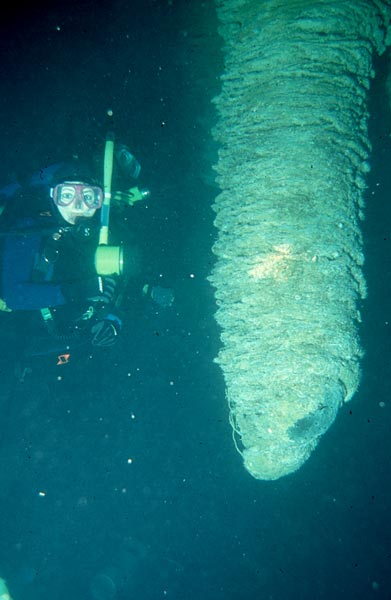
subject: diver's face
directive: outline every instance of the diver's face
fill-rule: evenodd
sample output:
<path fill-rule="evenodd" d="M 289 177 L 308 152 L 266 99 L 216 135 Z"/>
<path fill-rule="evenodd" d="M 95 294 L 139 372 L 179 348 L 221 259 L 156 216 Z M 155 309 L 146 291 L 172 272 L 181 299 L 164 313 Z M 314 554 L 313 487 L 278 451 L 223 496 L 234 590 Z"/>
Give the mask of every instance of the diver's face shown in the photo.
<path fill-rule="evenodd" d="M 52 196 L 63 219 L 70 224 L 74 225 L 77 219 L 84 218 L 89 218 L 93 217 L 97 209 L 101 207 L 103 195 L 100 188 L 80 182 L 66 182 L 55 187 L 52 192 Z"/>
<path fill-rule="evenodd" d="M 75 201 L 71 205 L 67 206 L 58 206 L 58 210 L 65 221 L 72 225 L 75 225 L 77 219 L 82 218 L 90 218 L 94 216 L 96 209 L 92 209 L 87 207 L 82 203 Z"/>

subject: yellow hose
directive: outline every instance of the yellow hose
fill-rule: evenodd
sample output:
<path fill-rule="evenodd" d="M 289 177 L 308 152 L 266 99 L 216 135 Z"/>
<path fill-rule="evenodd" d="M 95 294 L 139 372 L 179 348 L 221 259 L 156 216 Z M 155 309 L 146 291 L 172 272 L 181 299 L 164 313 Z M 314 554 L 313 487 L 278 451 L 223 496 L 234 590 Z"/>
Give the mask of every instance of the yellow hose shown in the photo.
<path fill-rule="evenodd" d="M 109 218 L 111 198 L 112 193 L 111 191 L 113 167 L 114 147 L 114 138 L 113 134 L 109 133 L 106 139 L 104 158 L 104 199 L 102 207 L 102 221 L 99 239 L 99 244 L 108 244 Z"/>

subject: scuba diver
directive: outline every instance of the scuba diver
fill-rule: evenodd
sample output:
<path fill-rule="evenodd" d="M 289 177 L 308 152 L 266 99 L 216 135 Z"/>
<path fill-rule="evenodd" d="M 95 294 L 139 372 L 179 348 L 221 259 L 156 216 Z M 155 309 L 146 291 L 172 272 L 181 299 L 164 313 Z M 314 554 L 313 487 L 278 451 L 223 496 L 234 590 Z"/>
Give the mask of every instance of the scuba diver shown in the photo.
<path fill-rule="evenodd" d="M 125 146 L 119 146 L 115 155 L 113 138 L 109 135 L 106 141 L 103 182 L 96 178 L 91 167 L 77 159 L 52 165 L 34 174 L 27 186 L 22 187 L 17 182 L 0 190 L 0 194 L 7 202 L 1 218 L 3 226 L 0 232 L 1 252 L 0 309 L 11 316 L 19 316 L 19 323 L 13 322 L 12 340 L 19 336 L 18 330 L 22 330 L 23 347 L 16 352 L 24 360 L 47 355 L 54 356 L 57 365 L 68 363 L 74 350 L 91 346 L 107 348 L 114 344 L 121 330 L 121 319 L 116 308 L 121 286 L 123 261 L 122 246 L 108 246 L 109 216 L 113 165 L 115 161 L 127 167 L 127 174 L 136 179 L 141 168 Z M 148 195 L 147 191 L 134 187 L 124 192 L 117 192 L 116 200 L 131 206 Z"/>

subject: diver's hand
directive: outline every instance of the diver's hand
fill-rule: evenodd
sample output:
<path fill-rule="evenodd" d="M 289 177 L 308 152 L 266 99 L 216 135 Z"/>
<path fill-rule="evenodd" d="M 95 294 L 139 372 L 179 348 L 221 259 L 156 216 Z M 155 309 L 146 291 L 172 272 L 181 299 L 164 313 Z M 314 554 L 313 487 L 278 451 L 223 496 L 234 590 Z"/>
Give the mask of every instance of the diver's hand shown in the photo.
<path fill-rule="evenodd" d="M 117 279 L 113 276 L 98 276 L 98 293 L 87 297 L 88 300 L 92 302 L 102 302 L 108 305 L 113 299 L 116 291 L 117 283 Z"/>
<path fill-rule="evenodd" d="M 156 303 L 162 307 L 166 308 L 172 306 L 175 299 L 172 289 L 159 286 L 152 286 L 148 284 L 145 284 L 142 289 L 143 295 L 149 297 Z"/>
<path fill-rule="evenodd" d="M 66 301 L 69 302 L 82 302 L 86 300 L 93 302 L 108 304 L 113 300 L 116 291 L 117 281 L 114 276 L 97 276 L 92 278 L 85 280 L 64 284 L 61 287 L 62 292 Z"/>
<path fill-rule="evenodd" d="M 111 320 L 103 320 L 98 322 L 91 328 L 92 338 L 91 342 L 93 346 L 105 347 L 109 347 L 115 344 L 118 333 L 117 327 L 115 322 Z"/>

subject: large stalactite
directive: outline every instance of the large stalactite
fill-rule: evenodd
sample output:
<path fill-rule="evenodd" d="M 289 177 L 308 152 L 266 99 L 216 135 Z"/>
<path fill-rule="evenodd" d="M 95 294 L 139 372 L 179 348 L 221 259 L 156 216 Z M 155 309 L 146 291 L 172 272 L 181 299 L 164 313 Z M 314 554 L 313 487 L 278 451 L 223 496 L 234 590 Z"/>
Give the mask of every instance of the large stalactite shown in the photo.
<path fill-rule="evenodd" d="M 359 385 L 361 348 L 358 336 L 359 304 L 365 295 L 360 224 L 370 148 L 367 130 L 367 95 L 373 71 L 372 56 L 385 50 L 390 13 L 390 2 L 378 0 L 216 0 L 224 48 L 225 68 L 220 95 L 215 99 L 219 118 L 214 134 L 220 145 L 216 179 L 221 189 L 214 205 L 218 238 L 213 248 L 217 258 L 211 277 L 218 305 L 216 317 L 221 328 L 222 348 L 217 359 L 223 371 L 235 441 L 248 471 L 258 479 L 275 479 L 299 469 L 333 422 L 342 403 L 350 400 Z"/>

